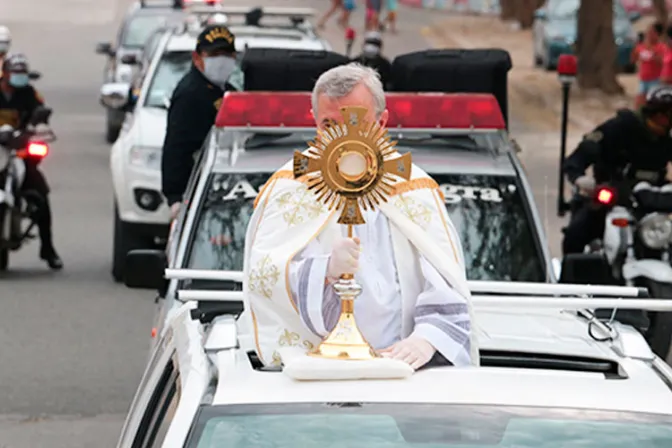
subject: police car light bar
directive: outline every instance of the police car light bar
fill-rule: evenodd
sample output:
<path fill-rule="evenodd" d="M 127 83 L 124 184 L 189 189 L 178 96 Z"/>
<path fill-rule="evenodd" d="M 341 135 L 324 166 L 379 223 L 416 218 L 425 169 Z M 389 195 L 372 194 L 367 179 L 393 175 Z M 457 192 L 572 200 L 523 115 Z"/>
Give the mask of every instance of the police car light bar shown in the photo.
<path fill-rule="evenodd" d="M 240 271 L 230 271 L 208 270 L 184 269 L 166 269 L 164 277 L 169 280 L 203 280 L 226 281 L 243 282 L 243 273 Z"/>
<path fill-rule="evenodd" d="M 387 125 L 389 129 L 399 128 L 424 130 L 433 129 L 458 129 L 501 130 L 505 129 L 505 122 L 496 98 L 492 94 L 398 93 L 389 93 L 386 97 L 389 114 Z M 315 128 L 315 122 L 311 112 L 311 94 L 307 92 L 226 92 L 216 120 L 216 126 L 222 128 Z"/>

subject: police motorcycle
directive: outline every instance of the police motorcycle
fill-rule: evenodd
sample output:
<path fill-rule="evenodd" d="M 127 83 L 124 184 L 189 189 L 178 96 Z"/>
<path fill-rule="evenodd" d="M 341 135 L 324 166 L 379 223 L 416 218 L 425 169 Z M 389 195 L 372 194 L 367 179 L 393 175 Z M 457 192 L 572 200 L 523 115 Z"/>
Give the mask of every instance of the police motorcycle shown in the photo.
<path fill-rule="evenodd" d="M 630 286 L 646 287 L 652 296 L 672 299 L 672 267 L 671 263 L 672 245 L 672 183 L 657 188 L 644 181 L 640 181 L 630 190 L 617 183 L 596 186 L 584 185 L 582 189 L 592 191 L 592 197 L 581 197 L 576 190 L 571 206 L 572 211 L 581 206 L 583 201 L 592 201 L 592 206 L 606 210 L 604 237 L 589 243 L 584 252 L 604 258 L 608 269 L 606 282 Z M 672 314 L 666 313 L 649 312 L 645 315 L 631 315 L 629 319 L 634 319 L 633 324 L 641 330 L 654 351 L 663 358 L 667 358 L 672 339 Z"/>
<path fill-rule="evenodd" d="M 31 232 L 35 226 L 36 218 L 41 209 L 42 196 L 33 191 L 20 191 L 25 177 L 25 160 L 39 161 L 46 157 L 49 151 L 48 143 L 55 141 L 56 137 L 48 124 L 53 109 L 43 106 L 35 110 L 25 130 L 17 130 L 9 125 L 0 126 L 0 271 L 6 270 L 9 262 L 9 252 L 18 250 L 30 239 L 35 237 Z"/>

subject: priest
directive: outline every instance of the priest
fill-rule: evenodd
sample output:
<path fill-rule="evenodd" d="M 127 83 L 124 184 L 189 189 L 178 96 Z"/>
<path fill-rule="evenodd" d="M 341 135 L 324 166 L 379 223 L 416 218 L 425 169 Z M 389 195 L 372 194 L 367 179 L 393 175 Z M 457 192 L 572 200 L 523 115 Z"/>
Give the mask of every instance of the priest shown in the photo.
<path fill-rule="evenodd" d="M 316 347 L 333 329 L 340 314 L 340 303 L 333 287 L 342 274 L 351 273 L 362 287 L 362 293 L 355 301 L 355 318 L 364 337 L 381 355 L 406 362 L 416 370 L 432 360 L 456 366 L 478 365 L 479 359 L 462 249 L 457 233 L 446 212 L 442 195 L 435 181 L 413 164 L 410 181 L 399 180 L 393 187 L 393 194 L 376 209 L 364 211 L 365 224 L 354 226 L 354 236 L 348 239 L 346 226 L 337 223 L 339 213 L 322 204 L 301 178 L 294 180 L 291 160 L 271 177 L 259 193 L 246 238 L 243 291 L 259 357 L 265 365 L 276 365 L 281 362 L 278 350 L 284 347 L 301 347 L 308 351 Z M 312 112 L 320 129 L 342 119 L 341 108 L 351 106 L 368 108 L 367 120 L 385 126 L 388 115 L 383 87 L 376 70 L 354 63 L 334 68 L 322 74 L 315 84 L 312 96 Z"/>

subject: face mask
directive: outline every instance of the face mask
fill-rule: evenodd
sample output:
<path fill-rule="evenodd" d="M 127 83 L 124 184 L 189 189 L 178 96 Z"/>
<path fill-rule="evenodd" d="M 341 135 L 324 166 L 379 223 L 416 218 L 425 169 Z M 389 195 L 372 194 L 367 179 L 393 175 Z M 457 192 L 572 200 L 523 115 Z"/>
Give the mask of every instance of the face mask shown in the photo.
<path fill-rule="evenodd" d="M 18 74 L 14 73 L 9 75 L 9 84 L 13 87 L 19 88 L 28 86 L 30 81 L 28 74 Z"/>
<path fill-rule="evenodd" d="M 365 44 L 363 47 L 363 53 L 365 56 L 372 57 L 379 55 L 380 51 L 380 47 L 374 44 Z"/>
<path fill-rule="evenodd" d="M 222 88 L 223 88 L 236 67 L 236 63 L 235 59 L 225 56 L 203 57 L 204 65 L 204 76 L 212 82 Z"/>

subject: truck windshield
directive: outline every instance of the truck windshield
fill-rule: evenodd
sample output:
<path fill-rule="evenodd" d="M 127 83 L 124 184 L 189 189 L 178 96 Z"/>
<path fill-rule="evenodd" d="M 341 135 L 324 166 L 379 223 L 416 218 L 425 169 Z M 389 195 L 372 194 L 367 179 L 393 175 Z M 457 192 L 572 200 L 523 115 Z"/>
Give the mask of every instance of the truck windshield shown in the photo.
<path fill-rule="evenodd" d="M 467 277 L 472 280 L 492 280 L 544 282 L 544 264 L 536 234 L 520 189 L 515 178 L 506 176 L 462 175 L 442 175 L 432 176 L 440 185 L 445 197 L 447 210 L 460 235 L 467 267 Z M 221 270 L 242 270 L 246 228 L 253 210 L 253 203 L 259 190 L 272 173 L 220 173 L 211 175 L 208 194 L 202 203 L 197 221 L 192 234 L 185 267 L 192 269 Z"/>

